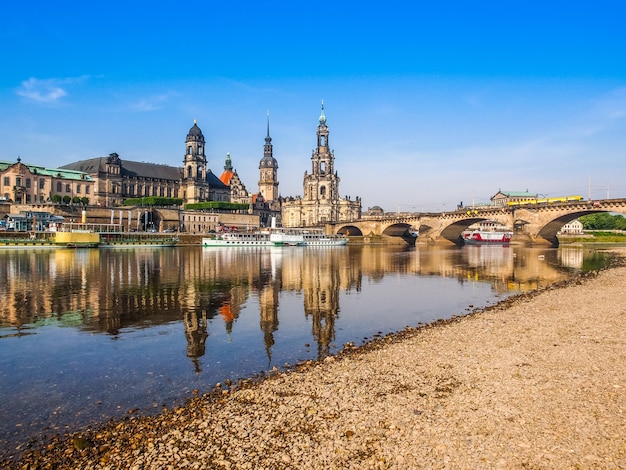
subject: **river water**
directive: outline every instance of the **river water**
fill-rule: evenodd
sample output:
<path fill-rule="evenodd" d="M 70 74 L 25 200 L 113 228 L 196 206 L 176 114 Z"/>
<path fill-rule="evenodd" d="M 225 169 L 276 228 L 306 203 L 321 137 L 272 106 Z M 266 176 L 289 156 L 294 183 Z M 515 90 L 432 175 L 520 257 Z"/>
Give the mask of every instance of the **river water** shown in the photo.
<path fill-rule="evenodd" d="M 180 403 L 197 393 L 208 392 L 219 382 L 252 376 L 309 359 L 320 359 L 337 352 L 349 341 L 359 345 L 375 337 L 491 305 L 511 295 L 543 287 L 565 279 L 578 272 L 600 268 L 607 260 L 602 254 L 579 247 L 543 248 L 468 246 L 461 248 L 358 246 L 324 248 L 207 248 L 197 247 L 151 248 L 0 250 L 0 260 L 0 449 L 10 453 L 27 442 L 133 413 L 153 413 Z"/>

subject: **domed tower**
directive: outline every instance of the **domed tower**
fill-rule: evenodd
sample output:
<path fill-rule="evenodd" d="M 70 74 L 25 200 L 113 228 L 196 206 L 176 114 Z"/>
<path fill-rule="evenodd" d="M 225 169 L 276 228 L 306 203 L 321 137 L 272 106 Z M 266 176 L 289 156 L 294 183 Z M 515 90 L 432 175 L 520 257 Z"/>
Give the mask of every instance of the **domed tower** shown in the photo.
<path fill-rule="evenodd" d="M 207 162 L 205 154 L 205 140 L 202 131 L 197 125 L 197 121 L 194 118 L 194 124 L 190 129 L 186 138 L 186 151 L 183 169 L 184 173 L 183 178 L 186 188 L 186 202 L 192 203 L 209 200 L 208 187 L 206 177 L 206 171 Z"/>
<path fill-rule="evenodd" d="M 197 125 L 197 122 L 194 118 L 194 124 L 190 129 L 186 138 L 186 153 L 184 161 L 185 175 L 184 174 L 185 179 L 203 179 L 206 174 L 206 158 L 204 152 L 205 140 L 201 130 Z"/>
<path fill-rule="evenodd" d="M 269 113 L 268 111 L 267 120 L 267 135 L 265 139 L 264 151 L 264 155 L 259 164 L 260 176 L 259 183 L 259 191 L 262 195 L 265 201 L 273 201 L 278 200 L 279 196 L 278 189 L 279 184 L 277 175 L 278 165 L 277 161 L 273 156 L 273 147 L 271 143 L 271 139 L 269 129 Z"/>

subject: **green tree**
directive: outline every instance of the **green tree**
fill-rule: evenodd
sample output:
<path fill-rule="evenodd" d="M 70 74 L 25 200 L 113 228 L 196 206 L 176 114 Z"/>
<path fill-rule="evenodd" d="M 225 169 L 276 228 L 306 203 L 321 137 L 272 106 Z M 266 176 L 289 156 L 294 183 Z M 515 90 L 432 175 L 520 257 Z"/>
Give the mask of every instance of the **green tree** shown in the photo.
<path fill-rule="evenodd" d="M 606 213 L 597 213 L 583 216 L 578 219 L 583 223 L 584 230 L 622 230 L 626 228 L 626 220 L 622 215 Z"/>
<path fill-rule="evenodd" d="M 63 196 L 62 200 L 64 204 L 69 204 L 71 201 L 71 197 L 66 195 L 67 196 Z"/>

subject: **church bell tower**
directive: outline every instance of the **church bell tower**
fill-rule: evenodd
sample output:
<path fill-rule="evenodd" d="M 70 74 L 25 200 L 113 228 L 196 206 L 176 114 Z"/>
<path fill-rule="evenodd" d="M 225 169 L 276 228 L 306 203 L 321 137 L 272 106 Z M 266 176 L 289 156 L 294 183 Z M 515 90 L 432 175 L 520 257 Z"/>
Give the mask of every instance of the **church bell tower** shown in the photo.
<path fill-rule="evenodd" d="M 265 201 L 275 201 L 279 199 L 278 187 L 279 183 L 277 174 L 278 166 L 277 160 L 273 156 L 273 147 L 271 140 L 269 126 L 269 113 L 268 111 L 267 120 L 267 133 L 264 146 L 264 155 L 259 164 L 260 175 L 259 176 L 259 191 L 262 195 Z"/>
<path fill-rule="evenodd" d="M 194 118 L 194 124 L 190 129 L 186 138 L 186 152 L 183 164 L 183 179 L 186 189 L 186 198 L 187 202 L 192 203 L 204 201 L 209 199 L 208 188 L 206 177 L 206 172 L 207 162 L 205 154 L 205 140 L 201 130 L 197 125 L 197 121 Z"/>
<path fill-rule="evenodd" d="M 335 173 L 334 168 L 334 153 L 330 150 L 329 143 L 329 131 L 324 110 L 324 104 L 322 100 L 322 107 L 317 130 L 317 146 L 312 155 L 312 173 L 306 178 L 304 192 L 305 190 L 305 198 L 328 203 L 332 203 L 338 200 L 338 186 L 340 179 Z"/>

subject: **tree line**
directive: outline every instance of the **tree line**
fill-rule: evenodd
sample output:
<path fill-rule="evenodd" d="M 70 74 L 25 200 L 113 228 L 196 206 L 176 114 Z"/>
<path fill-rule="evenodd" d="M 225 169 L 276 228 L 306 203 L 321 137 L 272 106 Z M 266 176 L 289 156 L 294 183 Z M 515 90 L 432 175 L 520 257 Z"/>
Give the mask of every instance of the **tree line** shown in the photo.
<path fill-rule="evenodd" d="M 602 213 L 596 213 L 582 216 L 578 219 L 583 223 L 584 230 L 626 230 L 626 218 L 623 216 L 618 214 Z"/>

